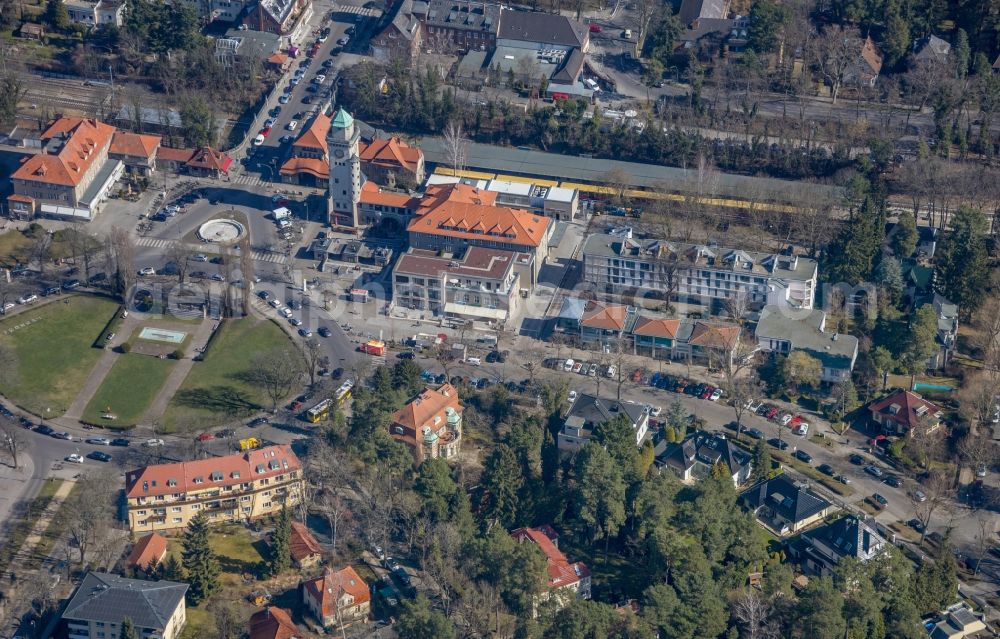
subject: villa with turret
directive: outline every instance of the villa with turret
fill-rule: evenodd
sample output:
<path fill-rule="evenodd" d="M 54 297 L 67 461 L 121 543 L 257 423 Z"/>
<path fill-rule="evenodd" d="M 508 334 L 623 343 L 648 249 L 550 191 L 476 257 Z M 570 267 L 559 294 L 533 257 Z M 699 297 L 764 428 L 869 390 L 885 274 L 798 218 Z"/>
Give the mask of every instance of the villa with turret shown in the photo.
<path fill-rule="evenodd" d="M 405 444 L 411 451 L 417 464 L 428 458 L 440 458 L 451 459 L 459 454 L 462 440 L 462 415 L 464 408 L 459 402 L 457 389 L 448 382 L 435 389 L 427 388 L 421 392 L 402 408 L 394 414 L 388 433 L 395 439 Z"/>

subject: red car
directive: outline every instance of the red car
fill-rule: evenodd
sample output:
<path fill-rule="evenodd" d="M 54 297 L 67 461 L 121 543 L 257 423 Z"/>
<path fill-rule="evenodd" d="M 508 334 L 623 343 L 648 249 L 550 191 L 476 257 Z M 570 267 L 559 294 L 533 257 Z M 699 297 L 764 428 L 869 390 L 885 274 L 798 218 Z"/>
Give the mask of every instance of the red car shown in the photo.
<path fill-rule="evenodd" d="M 592 22 L 589 26 L 589 31 L 592 33 L 599 33 L 602 31 L 602 27 L 598 24 Z"/>
<path fill-rule="evenodd" d="M 767 412 L 765 416 L 767 419 L 771 419 L 776 415 L 779 413 L 779 409 L 776 407 L 771 407 Z"/>
<path fill-rule="evenodd" d="M 271 127 L 265 127 L 260 131 L 260 135 L 264 137 L 268 137 L 271 131 Z"/>
<path fill-rule="evenodd" d="M 716 389 L 710 385 L 705 388 L 700 396 L 701 399 L 706 399 L 710 398 L 712 394 Z"/>
<path fill-rule="evenodd" d="M 215 439 L 215 434 L 208 432 L 204 432 L 197 436 L 197 440 L 202 442 L 211 440 Z"/>
<path fill-rule="evenodd" d="M 802 421 L 801 415 L 795 415 L 790 421 L 788 425 L 789 428 L 792 429 L 796 428 Z"/>

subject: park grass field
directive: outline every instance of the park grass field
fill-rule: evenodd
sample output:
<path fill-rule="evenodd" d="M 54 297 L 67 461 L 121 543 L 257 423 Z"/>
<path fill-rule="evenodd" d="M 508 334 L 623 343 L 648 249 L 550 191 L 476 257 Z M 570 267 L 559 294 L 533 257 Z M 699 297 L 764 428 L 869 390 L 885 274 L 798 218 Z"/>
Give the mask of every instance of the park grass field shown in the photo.
<path fill-rule="evenodd" d="M 252 385 L 243 378 L 255 356 L 279 347 L 292 346 L 289 338 L 273 321 L 247 317 L 224 322 L 205 355 L 204 360 L 196 363 L 169 404 L 163 418 L 163 425 L 167 432 L 202 429 L 216 425 L 221 421 L 246 416 L 269 405 L 265 391 Z"/>
<path fill-rule="evenodd" d="M 170 359 L 163 359 L 137 354 L 121 354 L 84 411 L 81 421 L 110 428 L 125 428 L 136 425 L 143 416 L 165 381 L 176 362 Z M 103 419 L 102 415 L 108 407 L 117 416 L 116 420 Z"/>
<path fill-rule="evenodd" d="M 117 303 L 102 298 L 76 295 L 52 301 L 11 316 L 0 322 L 0 345 L 10 347 L 17 359 L 14 374 L 0 376 L 0 392 L 23 409 L 42 417 L 53 417 L 61 415 L 69 408 L 93 367 L 101 356 L 102 351 L 91 346 L 118 307 Z"/>

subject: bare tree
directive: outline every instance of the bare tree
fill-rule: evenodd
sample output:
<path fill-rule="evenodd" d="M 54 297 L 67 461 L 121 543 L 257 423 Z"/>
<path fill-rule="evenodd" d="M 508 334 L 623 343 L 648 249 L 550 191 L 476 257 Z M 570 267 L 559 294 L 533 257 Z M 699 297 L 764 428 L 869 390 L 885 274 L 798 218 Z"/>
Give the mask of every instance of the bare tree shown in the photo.
<path fill-rule="evenodd" d="M 21 452 L 27 442 L 20 428 L 5 420 L 0 423 L 0 444 L 11 458 L 12 469 L 18 469 L 20 466 L 19 461 Z"/>
<path fill-rule="evenodd" d="M 975 537 L 976 559 L 974 574 L 978 574 L 982 562 L 986 555 L 997 541 L 997 518 L 992 512 L 979 512 L 976 517 L 977 532 Z"/>
<path fill-rule="evenodd" d="M 924 500 L 920 501 L 916 495 L 916 490 L 910 495 L 916 517 L 922 525 L 923 529 L 921 535 L 920 543 L 923 543 L 934 515 L 942 508 L 947 509 L 953 492 L 950 480 L 943 471 L 933 471 L 922 485 L 920 490 L 924 495 Z"/>
<path fill-rule="evenodd" d="M 136 283 L 137 277 L 135 266 L 135 246 L 132 239 L 124 228 L 117 226 L 113 226 L 108 236 L 107 251 L 110 268 L 113 272 L 112 290 L 124 299 L 128 293 Z"/>
<path fill-rule="evenodd" d="M 464 169 L 466 165 L 468 154 L 468 142 L 464 136 L 464 131 L 461 122 L 450 121 L 444 131 L 444 140 L 446 156 L 448 165 L 456 172 Z"/>
<path fill-rule="evenodd" d="M 113 474 L 103 473 L 82 477 L 59 511 L 59 528 L 67 533 L 72 545 L 77 551 L 77 563 L 84 564 L 87 558 L 88 551 L 102 543 L 110 530 L 110 523 L 113 519 L 117 481 Z"/>
<path fill-rule="evenodd" d="M 853 30 L 838 25 L 826 27 L 818 37 L 812 41 L 813 45 L 812 55 L 817 71 L 831 86 L 832 103 L 836 104 L 841 89 L 852 63 L 856 65 L 861 55 L 862 41 Z"/>
<path fill-rule="evenodd" d="M 184 284 L 189 268 L 189 258 L 191 253 L 186 244 L 179 241 L 175 241 L 170 243 L 165 252 L 167 262 L 175 265 L 179 283 Z"/>
<path fill-rule="evenodd" d="M 957 445 L 960 458 L 967 463 L 974 470 L 981 468 L 990 468 L 1000 457 L 1000 446 L 985 433 L 975 434 L 969 432 Z"/>
<path fill-rule="evenodd" d="M 322 345 L 314 338 L 310 338 L 303 344 L 303 352 L 305 359 L 306 370 L 310 379 L 310 387 L 316 386 L 316 376 L 318 368 L 321 362 L 325 357 Z"/>
<path fill-rule="evenodd" d="M 275 413 L 278 403 L 290 393 L 301 379 L 303 374 L 303 361 L 298 352 L 289 347 L 279 347 L 253 357 L 250 369 L 247 373 L 247 378 L 255 385 L 263 389 L 272 403 L 271 411 Z"/>
<path fill-rule="evenodd" d="M 746 316 L 750 309 L 750 298 L 748 294 L 745 290 L 736 290 L 724 300 L 724 307 L 728 315 L 735 321 L 742 324 Z"/>
<path fill-rule="evenodd" d="M 774 609 L 761 593 L 754 589 L 744 589 L 735 598 L 732 603 L 732 614 L 743 630 L 742 636 L 748 639 L 776 639 L 779 635 L 778 625 L 772 617 Z"/>
<path fill-rule="evenodd" d="M 997 407 L 997 386 L 986 371 L 968 376 L 958 394 L 960 402 L 960 413 L 970 421 L 972 434 L 978 434 L 981 428 L 988 429 Z"/>
<path fill-rule="evenodd" d="M 763 394 L 763 389 L 762 385 L 755 375 L 745 375 L 727 381 L 727 393 L 736 418 L 737 428 L 737 439 L 741 438 L 743 417 L 747 412 L 752 401 Z"/>
<path fill-rule="evenodd" d="M 249 315 L 251 311 L 252 294 L 251 291 L 251 284 L 254 280 L 254 262 L 252 254 L 252 249 L 249 238 L 249 234 L 244 234 L 239 241 L 240 266 L 242 279 L 241 296 L 243 315 Z"/>

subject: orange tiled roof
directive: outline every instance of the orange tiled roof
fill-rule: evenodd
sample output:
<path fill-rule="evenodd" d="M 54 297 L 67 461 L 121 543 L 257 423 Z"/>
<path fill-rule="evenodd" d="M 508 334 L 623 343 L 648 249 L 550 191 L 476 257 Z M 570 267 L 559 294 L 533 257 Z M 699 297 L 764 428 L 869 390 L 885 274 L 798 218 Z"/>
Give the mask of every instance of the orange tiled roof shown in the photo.
<path fill-rule="evenodd" d="M 415 444 L 415 434 L 425 425 L 431 426 L 433 431 L 438 431 L 446 425 L 446 409 L 451 408 L 460 413 L 465 409 L 460 405 L 457 389 L 449 383 L 444 383 L 438 389 L 426 388 L 402 408 L 393 414 L 393 425 L 402 426 L 407 434 L 404 438 L 409 444 Z"/>
<path fill-rule="evenodd" d="M 187 163 L 189 167 L 206 169 L 216 171 L 227 172 L 233 160 L 226 154 L 206 146 L 198 149 Z"/>
<path fill-rule="evenodd" d="M 294 560 L 300 562 L 315 554 L 322 554 L 322 549 L 318 542 L 306 526 L 300 522 L 292 522 L 289 544 L 290 554 Z"/>
<path fill-rule="evenodd" d="M 468 239 L 485 239 L 525 246 L 539 247 L 543 241 L 551 222 L 550 218 L 523 210 L 495 205 L 497 193 L 462 184 L 445 184 L 429 186 L 415 217 L 409 224 L 407 231 Z"/>
<path fill-rule="evenodd" d="M 21 202 L 30 203 L 34 202 L 34 199 L 29 196 L 18 194 L 10 194 L 7 199 L 10 201 L 17 201 Z"/>
<path fill-rule="evenodd" d="M 739 326 L 723 325 L 714 325 L 699 321 L 696 323 L 688 342 L 694 345 L 732 349 L 736 347 L 741 330 Z"/>
<path fill-rule="evenodd" d="M 172 161 L 185 163 L 191 159 L 194 154 L 194 149 L 179 149 L 162 146 L 157 150 L 157 160 Z"/>
<path fill-rule="evenodd" d="M 268 62 L 279 65 L 282 65 L 289 60 L 286 54 L 279 52 L 273 54 L 268 58 Z"/>
<path fill-rule="evenodd" d="M 680 324 L 680 319 L 656 319 L 644 317 L 639 317 L 633 330 L 633 333 L 646 336 L 675 338 Z"/>
<path fill-rule="evenodd" d="M 528 541 L 535 544 L 542 552 L 546 558 L 549 588 L 560 588 L 578 582 L 583 578 L 590 575 L 589 569 L 581 562 L 570 564 L 566 557 L 555 545 L 552 540 L 546 533 L 546 529 L 552 531 L 551 527 L 547 526 L 543 528 L 519 528 L 511 532 L 513 538 L 520 542 Z"/>
<path fill-rule="evenodd" d="M 320 604 L 324 617 L 333 614 L 336 610 L 335 599 L 344 594 L 350 595 L 354 600 L 349 606 L 355 606 L 370 600 L 370 592 L 368 586 L 351 566 L 348 566 L 337 572 L 327 568 L 323 576 L 306 582 L 305 587 Z"/>
<path fill-rule="evenodd" d="M 143 570 L 147 570 L 151 567 L 156 566 L 166 553 L 167 549 L 167 540 L 162 536 L 156 533 L 151 533 L 139 539 L 134 546 L 126 562 L 127 567 L 135 566 Z"/>
<path fill-rule="evenodd" d="M 172 494 L 240 484 L 250 480 L 271 477 L 301 470 L 301 463 L 289 445 L 276 445 L 248 452 L 186 462 L 153 465 L 129 472 L 126 478 L 126 496 L 130 498 Z"/>
<path fill-rule="evenodd" d="M 421 150 L 408 145 L 397 137 L 393 137 L 386 139 L 375 139 L 370 144 L 362 145 L 359 151 L 361 161 L 388 166 L 400 166 L 414 173 L 417 169 L 423 154 Z"/>
<path fill-rule="evenodd" d="M 934 419 L 932 425 L 939 421 L 942 414 L 941 409 L 932 402 L 928 401 L 918 394 L 910 391 L 900 390 L 888 396 L 869 405 L 870 413 L 880 415 L 884 421 L 890 421 L 909 429 L 917 427 L 921 422 L 922 414 Z"/>
<path fill-rule="evenodd" d="M 420 200 L 412 197 L 405 193 L 388 190 L 384 190 L 378 185 L 371 181 L 367 181 L 363 184 L 360 196 L 360 202 L 364 204 L 390 206 L 401 208 L 416 209 L 420 204 Z"/>
<path fill-rule="evenodd" d="M 620 331 L 624 328 L 628 315 L 628 309 L 624 306 L 611 304 L 607 304 L 591 301 L 587 304 L 580 322 L 583 326 L 608 330 L 616 330 Z"/>
<path fill-rule="evenodd" d="M 302 633 L 293 622 L 288 612 L 280 608 L 274 607 L 268 607 L 251 615 L 249 639 L 291 639 L 302 637 Z"/>
<path fill-rule="evenodd" d="M 30 157 L 22 163 L 14 173 L 11 178 L 74 187 L 79 185 L 83 177 L 102 150 L 108 146 L 115 131 L 114 127 L 97 120 L 74 117 L 64 117 L 52 123 L 40 138 L 46 142 L 58 137 L 66 138 L 63 144 L 56 154 L 42 153 Z"/>
<path fill-rule="evenodd" d="M 301 157 L 291 157 L 282 166 L 278 172 L 282 175 L 295 175 L 301 172 L 308 173 L 320 179 L 328 180 L 329 176 L 329 165 L 327 161 L 321 159 Z"/>
<path fill-rule="evenodd" d="M 116 131 L 112 140 L 110 149 L 110 153 L 148 159 L 152 158 L 161 142 L 161 136 L 130 133 L 128 132 Z"/>
<path fill-rule="evenodd" d="M 325 155 L 328 151 L 328 149 L 326 137 L 329 131 L 331 121 L 329 117 L 321 113 L 316 116 L 310 127 L 303 132 L 300 136 L 293 144 L 293 149 L 297 147 L 321 150 Z"/>

